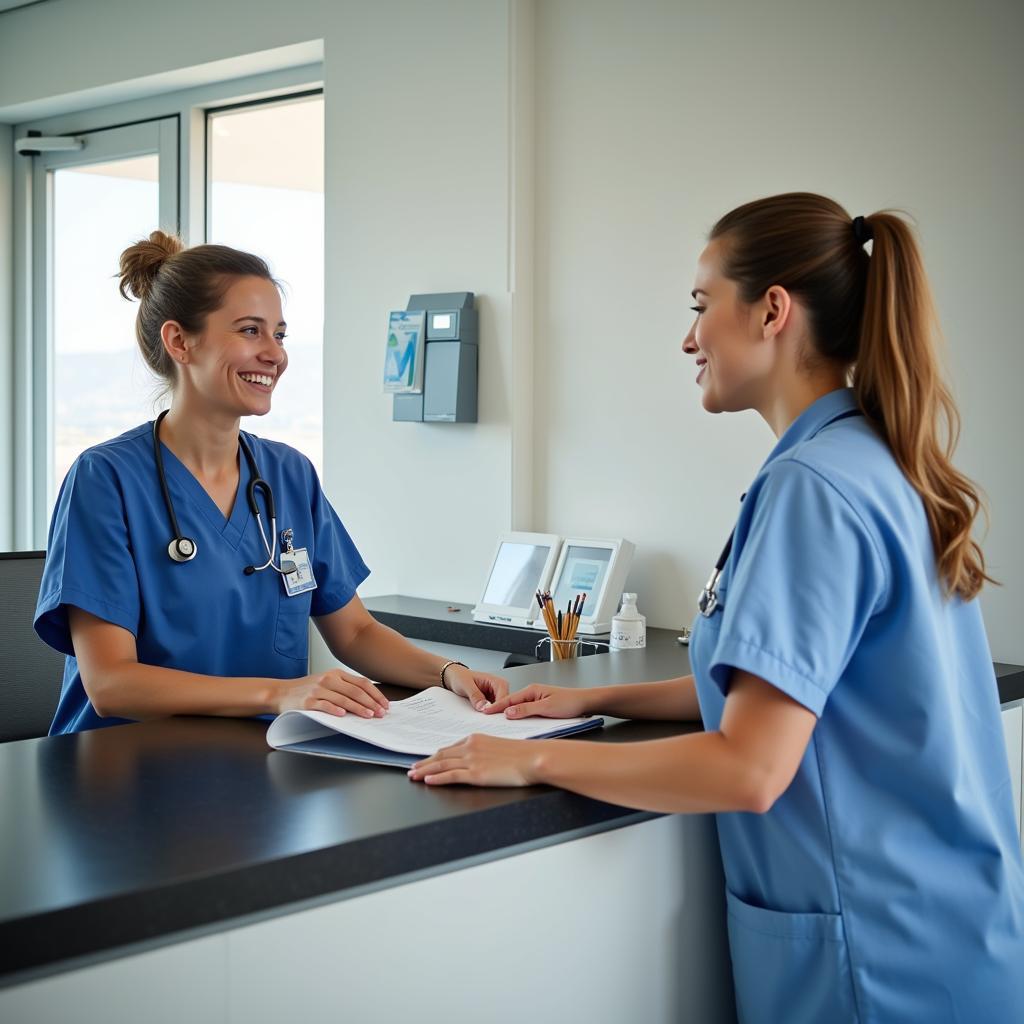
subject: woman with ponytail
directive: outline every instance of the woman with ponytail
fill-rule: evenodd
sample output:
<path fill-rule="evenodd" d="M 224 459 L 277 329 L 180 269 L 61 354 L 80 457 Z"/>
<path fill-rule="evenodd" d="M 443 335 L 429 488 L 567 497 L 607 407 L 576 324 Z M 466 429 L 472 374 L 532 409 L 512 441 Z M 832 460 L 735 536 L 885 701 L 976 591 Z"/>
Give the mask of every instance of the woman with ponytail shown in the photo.
<path fill-rule="evenodd" d="M 370 616 L 355 591 L 370 573 L 326 496 L 309 459 L 287 446 L 240 430 L 241 417 L 265 415 L 288 364 L 280 291 L 263 259 L 219 244 L 185 248 L 179 239 L 157 230 L 121 254 L 121 295 L 139 300 L 136 335 L 144 360 L 171 396 L 169 412 L 84 452 L 72 466 L 60 490 L 50 529 L 34 628 L 45 642 L 67 655 L 62 691 L 50 733 L 67 733 L 170 715 L 259 716 L 297 708 L 374 719 L 387 714 L 388 702 L 370 678 L 417 688 L 444 685 L 477 707 L 507 693 L 507 682 L 418 648 Z M 308 637 L 311 618 L 335 657 L 349 667 L 309 674 Z"/>
<path fill-rule="evenodd" d="M 716 812 L 727 890 L 729 936 L 739 1016 L 742 1022 L 1010 1022 L 1024 1019 L 1024 877 L 992 662 L 976 596 L 989 578 L 972 530 L 981 503 L 976 489 L 951 463 L 959 421 L 936 358 L 934 311 L 915 238 L 903 218 L 889 211 L 852 219 L 837 203 L 816 194 L 794 193 L 751 202 L 719 219 L 698 262 L 694 291 L 696 319 L 682 346 L 695 359 L 704 408 L 714 413 L 756 409 L 779 439 L 744 496 L 732 537 L 701 599 L 690 648 L 693 675 L 654 683 L 576 690 L 534 685 L 495 704 L 488 713 L 561 717 L 602 712 L 622 717 L 703 719 L 705 732 L 639 744 L 537 741 L 523 745 L 477 735 L 413 767 L 411 777 L 432 784 L 512 785 L 550 783 L 618 804 L 662 812 Z"/>

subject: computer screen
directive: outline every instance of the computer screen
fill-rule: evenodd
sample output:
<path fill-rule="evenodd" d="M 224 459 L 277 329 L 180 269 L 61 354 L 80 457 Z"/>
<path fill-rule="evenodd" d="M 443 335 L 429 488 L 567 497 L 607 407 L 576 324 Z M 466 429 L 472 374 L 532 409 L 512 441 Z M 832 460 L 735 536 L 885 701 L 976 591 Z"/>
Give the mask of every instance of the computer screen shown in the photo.
<path fill-rule="evenodd" d="M 540 585 L 545 566 L 551 551 L 550 546 L 503 542 L 495 559 L 483 598 L 483 604 L 516 608 L 529 608 L 534 599 L 535 592 Z"/>
<path fill-rule="evenodd" d="M 589 547 L 570 544 L 566 552 L 564 564 L 553 595 L 554 608 L 562 611 L 578 594 L 587 593 L 587 604 L 584 611 L 584 615 L 594 615 L 597 610 L 596 600 L 600 597 L 611 559 L 615 552 L 610 548 Z"/>

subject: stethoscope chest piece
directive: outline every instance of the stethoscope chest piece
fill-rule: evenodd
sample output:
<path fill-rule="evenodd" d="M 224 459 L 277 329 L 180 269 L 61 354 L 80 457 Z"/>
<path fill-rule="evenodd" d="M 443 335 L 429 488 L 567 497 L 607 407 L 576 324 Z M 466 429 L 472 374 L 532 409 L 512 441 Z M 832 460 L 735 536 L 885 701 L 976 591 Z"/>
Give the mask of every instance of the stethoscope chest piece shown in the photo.
<path fill-rule="evenodd" d="M 698 600 L 698 606 L 700 613 L 706 617 L 710 617 L 718 606 L 717 584 L 720 571 L 716 568 L 709 579 Z"/>
<path fill-rule="evenodd" d="M 193 559 L 197 552 L 197 545 L 195 541 L 190 538 L 177 536 L 168 544 L 168 553 L 171 559 L 179 563 L 187 562 Z"/>

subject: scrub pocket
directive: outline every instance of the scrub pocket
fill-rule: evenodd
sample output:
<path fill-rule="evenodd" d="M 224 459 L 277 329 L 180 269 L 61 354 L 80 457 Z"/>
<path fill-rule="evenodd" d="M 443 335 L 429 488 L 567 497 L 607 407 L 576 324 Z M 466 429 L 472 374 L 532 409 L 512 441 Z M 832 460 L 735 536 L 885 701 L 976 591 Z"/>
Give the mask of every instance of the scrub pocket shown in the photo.
<path fill-rule="evenodd" d="M 308 661 L 308 635 L 311 605 L 311 591 L 291 597 L 283 592 L 279 598 L 279 606 L 275 636 L 275 649 L 280 654 L 297 660 Z"/>
<path fill-rule="evenodd" d="M 817 1022 L 844 1024 L 857 1020 L 844 927 L 841 915 L 824 913 L 788 913 L 756 907 L 727 892 L 728 928 L 739 1024 L 811 1024 Z"/>

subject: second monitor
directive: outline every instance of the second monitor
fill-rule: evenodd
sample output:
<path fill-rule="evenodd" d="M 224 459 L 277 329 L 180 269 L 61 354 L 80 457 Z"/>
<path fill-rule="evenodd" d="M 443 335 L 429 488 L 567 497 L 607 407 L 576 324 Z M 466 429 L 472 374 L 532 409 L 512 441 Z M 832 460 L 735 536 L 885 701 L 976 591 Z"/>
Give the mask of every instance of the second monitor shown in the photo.
<path fill-rule="evenodd" d="M 551 590 L 555 610 L 565 609 L 579 593 L 588 595 L 577 632 L 591 635 L 609 632 L 620 596 L 624 588 L 635 549 L 632 543 L 624 539 L 566 538 L 562 543 L 561 552 L 553 573 Z M 542 621 L 534 624 L 542 627 Z"/>

